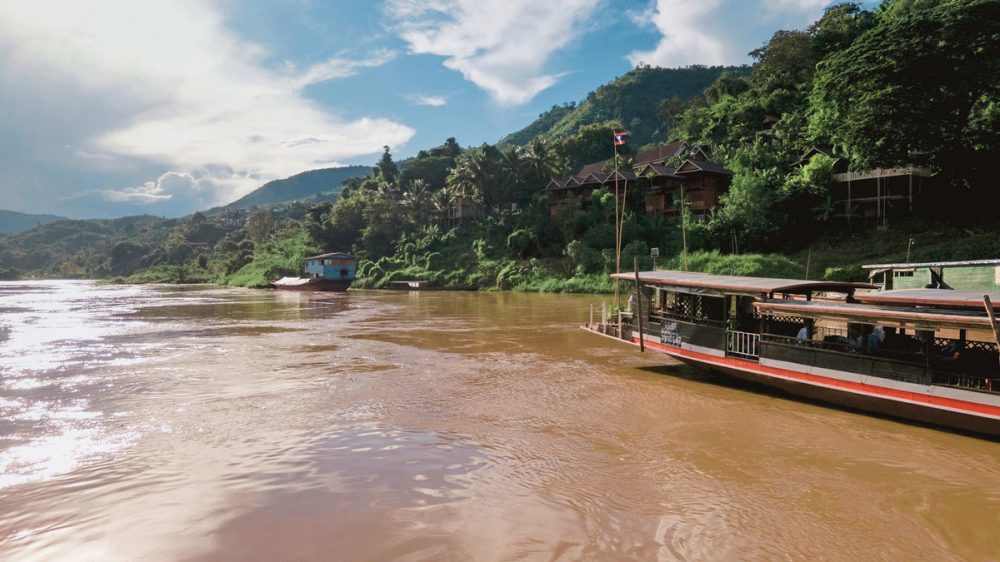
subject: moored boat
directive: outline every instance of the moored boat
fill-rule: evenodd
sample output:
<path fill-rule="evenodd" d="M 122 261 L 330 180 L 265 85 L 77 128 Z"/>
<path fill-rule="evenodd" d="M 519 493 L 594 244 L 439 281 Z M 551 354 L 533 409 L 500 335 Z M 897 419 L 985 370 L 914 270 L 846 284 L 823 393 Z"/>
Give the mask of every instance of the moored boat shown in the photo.
<path fill-rule="evenodd" d="M 1000 302 L 1000 295 L 936 289 L 910 289 L 902 291 L 873 291 L 870 284 L 725 276 L 673 271 L 656 271 L 617 275 L 622 280 L 638 281 L 640 298 L 635 300 L 636 312 L 624 315 L 624 321 L 589 322 L 584 328 L 665 353 L 687 363 L 704 366 L 733 377 L 763 383 L 795 395 L 879 414 L 1000 437 L 1000 360 L 997 346 L 1000 335 L 993 302 Z"/>
<path fill-rule="evenodd" d="M 305 258 L 304 269 L 308 277 L 285 277 L 270 283 L 275 289 L 301 291 L 331 291 L 342 292 L 347 290 L 355 278 L 356 272 L 356 261 L 354 257 L 345 253 L 329 253 Z"/>

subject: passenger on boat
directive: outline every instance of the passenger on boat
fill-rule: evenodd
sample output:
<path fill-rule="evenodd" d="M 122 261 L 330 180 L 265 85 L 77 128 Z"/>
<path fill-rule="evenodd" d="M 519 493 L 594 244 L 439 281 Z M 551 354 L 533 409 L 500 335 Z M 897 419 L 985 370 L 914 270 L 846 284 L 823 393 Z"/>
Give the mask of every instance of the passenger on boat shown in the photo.
<path fill-rule="evenodd" d="M 797 335 L 797 343 L 801 345 L 805 344 L 809 339 L 809 332 L 807 324 L 803 324 L 799 331 Z"/>
<path fill-rule="evenodd" d="M 868 349 L 869 353 L 875 352 L 881 344 L 881 343 L 885 341 L 885 334 L 884 329 L 880 326 L 876 325 L 873 331 L 868 337 Z"/>
<path fill-rule="evenodd" d="M 958 361 L 961 353 L 961 345 L 959 341 L 955 340 L 949 340 L 949 342 L 941 351 L 937 358 L 938 361 L 944 363 L 954 363 Z"/>

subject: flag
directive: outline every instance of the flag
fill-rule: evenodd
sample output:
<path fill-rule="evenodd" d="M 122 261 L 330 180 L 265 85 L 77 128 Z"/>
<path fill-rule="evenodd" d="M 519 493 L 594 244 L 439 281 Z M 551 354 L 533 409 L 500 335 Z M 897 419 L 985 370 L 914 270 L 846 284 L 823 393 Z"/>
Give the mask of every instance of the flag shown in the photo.
<path fill-rule="evenodd" d="M 625 144 L 627 140 L 628 134 L 627 132 L 613 132 L 614 138 L 614 146 L 620 146 Z"/>

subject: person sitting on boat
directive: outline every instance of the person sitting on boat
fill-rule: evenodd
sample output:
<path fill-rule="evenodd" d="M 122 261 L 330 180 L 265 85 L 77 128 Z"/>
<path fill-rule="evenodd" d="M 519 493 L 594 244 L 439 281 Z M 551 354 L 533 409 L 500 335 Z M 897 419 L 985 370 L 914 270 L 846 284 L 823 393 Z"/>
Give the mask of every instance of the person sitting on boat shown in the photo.
<path fill-rule="evenodd" d="M 868 337 L 868 349 L 870 353 L 874 353 L 885 340 L 886 336 L 884 330 L 881 326 L 877 325 Z"/>
<path fill-rule="evenodd" d="M 938 361 L 944 363 L 954 363 L 958 361 L 961 353 L 961 343 L 957 340 L 949 340 L 949 342 L 941 351 L 937 358 Z"/>
<path fill-rule="evenodd" d="M 797 344 L 804 345 L 809 339 L 809 332 L 807 324 L 803 324 L 799 331 L 797 335 Z"/>

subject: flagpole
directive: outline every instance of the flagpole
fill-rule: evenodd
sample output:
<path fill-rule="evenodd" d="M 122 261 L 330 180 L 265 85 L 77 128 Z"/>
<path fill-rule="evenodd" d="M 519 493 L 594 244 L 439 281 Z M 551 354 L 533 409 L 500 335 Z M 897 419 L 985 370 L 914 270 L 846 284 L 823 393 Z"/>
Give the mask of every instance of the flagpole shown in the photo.
<path fill-rule="evenodd" d="M 620 253 L 621 227 L 619 219 L 619 207 L 618 198 L 619 194 L 618 187 L 618 161 L 617 140 L 613 131 L 614 166 L 615 176 L 615 235 L 616 257 L 616 274 L 620 274 Z M 616 275 L 615 284 L 615 304 L 616 308 L 620 308 L 620 280 Z"/>

